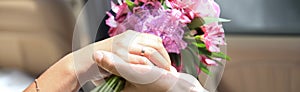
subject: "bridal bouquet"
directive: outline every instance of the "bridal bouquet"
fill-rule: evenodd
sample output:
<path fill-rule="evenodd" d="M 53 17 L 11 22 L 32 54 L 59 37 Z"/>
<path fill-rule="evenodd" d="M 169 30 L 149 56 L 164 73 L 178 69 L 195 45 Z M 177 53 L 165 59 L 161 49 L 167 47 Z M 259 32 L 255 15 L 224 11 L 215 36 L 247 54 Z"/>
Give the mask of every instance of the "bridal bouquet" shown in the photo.
<path fill-rule="evenodd" d="M 110 36 L 114 36 L 126 31 L 127 30 L 132 30 L 140 32 L 145 33 L 153 34 L 162 38 L 163 40 L 163 44 L 166 49 L 170 54 L 172 65 L 176 68 L 178 72 L 184 72 L 192 75 L 198 77 L 199 73 L 205 73 L 209 75 L 210 73 L 208 66 L 213 66 L 222 65 L 221 60 L 229 60 L 230 58 L 220 51 L 220 45 L 226 45 L 224 38 L 224 31 L 220 22 L 229 22 L 229 20 L 219 18 L 220 13 L 220 9 L 217 3 L 212 0 L 133 0 L 135 1 L 127 0 L 118 0 L 118 5 L 112 2 L 111 6 L 113 12 L 106 12 L 109 17 L 106 21 L 106 24 L 111 27 L 108 32 Z M 125 80 L 118 76 L 112 75 L 111 77 L 107 78 L 107 82 L 102 85 L 98 86 L 95 90 L 99 92 L 115 91 L 117 92 L 121 91 L 125 84 Z"/>

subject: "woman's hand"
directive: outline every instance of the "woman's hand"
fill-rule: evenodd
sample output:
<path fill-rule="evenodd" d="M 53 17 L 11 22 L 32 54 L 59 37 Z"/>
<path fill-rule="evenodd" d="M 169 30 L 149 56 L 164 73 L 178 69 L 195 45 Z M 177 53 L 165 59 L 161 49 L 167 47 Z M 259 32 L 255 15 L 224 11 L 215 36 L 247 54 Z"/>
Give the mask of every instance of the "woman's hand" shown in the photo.
<path fill-rule="evenodd" d="M 197 79 L 190 75 L 182 73 L 178 73 L 173 67 L 171 67 L 171 71 L 167 71 L 158 67 L 154 66 L 135 64 L 131 64 L 124 61 L 119 57 L 110 52 L 103 51 L 99 51 L 94 54 L 94 58 L 98 65 L 107 70 L 111 73 L 118 75 L 126 79 L 128 83 L 126 83 L 126 85 L 123 91 L 127 92 L 143 92 L 147 91 L 154 92 L 158 91 L 159 92 L 165 92 L 169 91 L 176 92 L 207 92 L 201 85 L 197 80 Z"/>
<path fill-rule="evenodd" d="M 151 64 L 150 61 L 159 67 L 169 70 L 171 63 L 169 56 L 162 43 L 162 39 L 159 37 L 151 34 L 141 33 L 130 30 L 127 31 L 121 34 L 96 43 L 94 45 L 95 50 L 102 50 L 111 52 L 120 57 L 125 61 L 130 63 L 139 64 Z"/>
<path fill-rule="evenodd" d="M 170 69 L 171 63 L 169 56 L 162 43 L 162 39 L 159 37 L 151 34 L 141 33 L 130 30 L 127 31 L 114 37 L 113 37 L 94 43 L 87 46 L 79 50 L 74 52 L 70 55 L 73 59 L 76 73 L 77 73 L 79 81 L 79 83 L 83 85 L 86 81 L 91 80 L 99 80 L 109 75 L 99 68 L 98 70 L 98 66 L 95 63 L 92 57 L 94 52 L 98 50 L 101 50 L 111 52 L 119 57 L 124 61 L 128 63 L 137 64 L 150 65 L 154 64 L 161 68 L 168 70 Z M 100 74 L 99 72 L 100 69 Z"/>

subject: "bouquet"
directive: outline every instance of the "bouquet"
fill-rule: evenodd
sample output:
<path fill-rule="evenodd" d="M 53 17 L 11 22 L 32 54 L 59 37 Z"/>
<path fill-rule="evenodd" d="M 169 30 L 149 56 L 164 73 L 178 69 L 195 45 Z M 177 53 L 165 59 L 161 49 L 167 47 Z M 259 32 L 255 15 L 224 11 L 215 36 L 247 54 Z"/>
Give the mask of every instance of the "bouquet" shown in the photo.
<path fill-rule="evenodd" d="M 224 31 L 220 22 L 229 22 L 230 20 L 219 18 L 220 13 L 220 9 L 218 5 L 212 0 L 133 0 L 135 1 L 127 0 L 119 0 L 117 4 L 111 2 L 111 7 L 113 12 L 106 12 L 109 17 L 106 21 L 106 25 L 110 26 L 109 32 L 109 36 L 114 36 L 126 31 L 127 30 L 132 30 L 140 32 L 145 33 L 153 34 L 162 38 L 164 46 L 169 53 L 172 63 L 172 65 L 176 68 L 178 72 L 184 72 L 192 75 L 198 77 L 199 73 L 204 73 L 209 75 L 210 73 L 208 66 L 213 66 L 222 65 L 221 60 L 229 60 L 230 58 L 226 55 L 220 51 L 220 45 L 226 45 L 225 40 Z M 107 78 L 107 82 L 95 88 L 94 91 L 99 92 L 103 92 L 112 91 L 117 92 L 121 91 L 125 84 L 125 80 L 118 76 L 112 75 L 111 77 Z"/>

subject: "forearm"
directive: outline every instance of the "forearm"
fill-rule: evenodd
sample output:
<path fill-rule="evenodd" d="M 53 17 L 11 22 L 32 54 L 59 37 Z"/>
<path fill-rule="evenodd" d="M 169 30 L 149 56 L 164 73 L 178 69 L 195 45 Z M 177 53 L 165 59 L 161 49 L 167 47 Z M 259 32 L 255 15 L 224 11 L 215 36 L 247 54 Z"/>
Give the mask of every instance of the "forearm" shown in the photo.
<path fill-rule="evenodd" d="M 75 72 L 73 59 L 71 53 L 60 60 L 43 73 L 38 79 L 37 77 L 37 83 L 35 83 L 33 82 L 28 88 L 23 91 L 28 92 L 35 92 L 36 90 L 36 84 L 40 91 L 41 92 L 74 92 L 78 90 L 80 86 L 77 80 L 76 74 Z"/>
<path fill-rule="evenodd" d="M 92 57 L 94 50 L 103 50 L 108 51 L 112 50 L 110 45 L 112 41 L 109 41 L 113 39 L 107 39 L 93 44 L 91 44 L 77 51 L 70 53 L 53 65 L 47 70 L 38 78 L 37 79 L 37 85 L 40 89 L 41 92 L 45 92 L 43 91 L 50 92 L 67 92 L 76 91 L 78 90 L 80 86 L 80 82 L 83 83 L 83 81 L 90 79 L 81 76 L 82 81 L 81 79 L 80 81 L 76 78 L 81 77 L 78 75 L 86 75 L 88 74 L 84 74 L 88 72 L 87 70 L 91 68 L 94 63 L 94 61 Z M 23 91 L 27 92 L 35 92 L 36 90 L 36 84 L 33 82 L 28 88 Z M 74 59 L 76 55 L 76 62 Z M 75 70 L 75 64 L 77 65 L 77 66 Z M 100 46 L 95 46 L 95 45 L 99 45 Z M 97 74 L 99 73 L 94 73 Z"/>

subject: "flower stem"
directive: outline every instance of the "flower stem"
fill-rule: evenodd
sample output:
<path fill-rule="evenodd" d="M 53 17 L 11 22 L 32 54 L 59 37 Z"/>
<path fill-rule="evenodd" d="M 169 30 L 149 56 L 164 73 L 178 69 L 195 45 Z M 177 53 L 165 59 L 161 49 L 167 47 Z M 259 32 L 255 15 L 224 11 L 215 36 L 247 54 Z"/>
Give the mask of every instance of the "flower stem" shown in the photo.
<path fill-rule="evenodd" d="M 105 90 L 108 86 L 108 82 L 109 84 L 111 82 L 113 78 L 111 77 L 110 76 L 108 80 L 103 86 L 103 88 L 102 86 L 98 92 L 105 92 Z"/>
<path fill-rule="evenodd" d="M 112 91 L 114 87 L 117 83 L 118 82 L 120 77 L 116 76 L 114 76 L 110 79 L 112 79 L 112 81 L 108 83 L 107 89 L 106 87 L 104 91 L 105 92 L 112 92 Z"/>
<path fill-rule="evenodd" d="M 105 83 L 103 83 L 97 86 L 97 87 L 90 91 L 91 92 L 99 92 L 99 90 L 103 87 Z"/>
<path fill-rule="evenodd" d="M 120 79 L 117 84 L 115 88 L 114 87 L 114 92 L 119 92 L 124 88 L 125 80 L 124 79 Z"/>
<path fill-rule="evenodd" d="M 96 87 L 93 91 L 94 92 L 119 92 L 124 88 L 126 80 L 125 80 L 121 77 L 114 75 L 113 75 L 106 79 L 107 81 L 107 82 L 102 84 L 102 85 Z"/>

